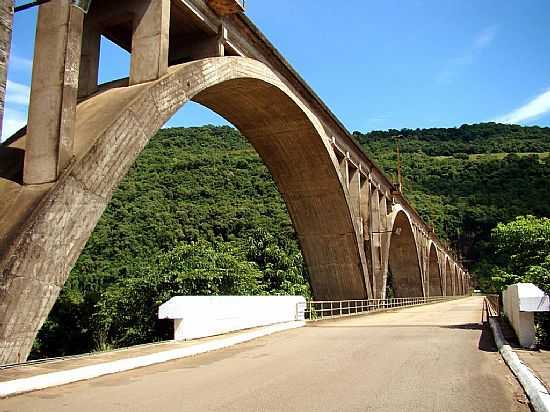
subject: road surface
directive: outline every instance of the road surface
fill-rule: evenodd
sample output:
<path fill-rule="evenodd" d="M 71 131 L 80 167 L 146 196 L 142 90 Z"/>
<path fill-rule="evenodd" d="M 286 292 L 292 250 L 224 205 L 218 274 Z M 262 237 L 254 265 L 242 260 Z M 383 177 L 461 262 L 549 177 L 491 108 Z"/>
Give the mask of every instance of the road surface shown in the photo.
<path fill-rule="evenodd" d="M 529 411 L 522 390 L 496 351 L 489 332 L 480 325 L 482 300 L 479 296 L 450 302 L 405 309 L 394 312 L 319 322 L 305 328 L 284 332 L 227 349 L 182 360 L 0 400 L 0 411 L 75 411 L 79 412 L 136 411 L 436 411 Z"/>

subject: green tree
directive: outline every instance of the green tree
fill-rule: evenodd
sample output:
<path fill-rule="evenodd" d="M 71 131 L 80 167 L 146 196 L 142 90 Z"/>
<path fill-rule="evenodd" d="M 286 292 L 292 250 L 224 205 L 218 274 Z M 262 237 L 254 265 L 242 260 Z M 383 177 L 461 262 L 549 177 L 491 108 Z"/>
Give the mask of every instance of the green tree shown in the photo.
<path fill-rule="evenodd" d="M 171 322 L 157 320 L 158 307 L 172 297 L 182 295 L 254 295 L 266 293 L 261 283 L 262 274 L 255 264 L 242 259 L 242 252 L 225 244 L 211 244 L 203 240 L 187 244 L 180 244 L 168 252 L 159 254 L 150 264 L 143 265 L 133 276 L 120 279 L 105 290 L 98 302 L 94 316 L 96 345 L 99 349 L 111 347 L 121 347 L 171 338 Z"/>

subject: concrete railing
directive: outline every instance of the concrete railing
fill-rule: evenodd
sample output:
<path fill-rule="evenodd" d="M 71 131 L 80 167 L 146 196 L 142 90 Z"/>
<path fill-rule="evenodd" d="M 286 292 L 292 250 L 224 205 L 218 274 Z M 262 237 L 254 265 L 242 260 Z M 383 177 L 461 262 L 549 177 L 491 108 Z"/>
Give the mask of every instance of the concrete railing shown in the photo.
<path fill-rule="evenodd" d="M 331 318 L 356 315 L 368 312 L 382 311 L 395 308 L 406 307 L 443 302 L 457 299 L 465 296 L 438 296 L 434 297 L 417 297 L 401 298 L 379 299 L 357 300 L 323 301 L 308 301 L 305 312 L 305 316 L 306 320 L 311 320 Z"/>
<path fill-rule="evenodd" d="M 546 312 L 550 311 L 550 298 L 543 291 L 533 284 L 529 283 L 519 283 L 508 286 L 502 293 L 504 313 L 515 332 L 521 346 L 528 348 L 535 346 L 536 340 L 534 317 L 534 312 Z"/>
<path fill-rule="evenodd" d="M 160 319 L 172 319 L 174 323 L 174 340 L 187 340 L 217 335 L 234 331 L 288 322 L 304 321 L 304 310 L 307 303 L 302 296 L 176 296 L 160 306 L 158 315 Z"/>

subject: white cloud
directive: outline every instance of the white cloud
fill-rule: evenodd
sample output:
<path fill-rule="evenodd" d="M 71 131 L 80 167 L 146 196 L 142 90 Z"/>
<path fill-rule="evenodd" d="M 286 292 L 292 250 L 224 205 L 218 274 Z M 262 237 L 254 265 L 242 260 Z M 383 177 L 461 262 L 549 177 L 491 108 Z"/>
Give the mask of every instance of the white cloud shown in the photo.
<path fill-rule="evenodd" d="M 509 113 L 494 119 L 495 122 L 502 123 L 521 123 L 527 120 L 536 118 L 547 113 L 550 113 L 550 89 L 539 95 L 524 105 Z"/>
<path fill-rule="evenodd" d="M 491 45 L 495 40 L 498 30 L 498 26 L 494 25 L 486 28 L 479 33 L 474 40 L 463 52 L 463 53 L 447 61 L 445 67 L 437 75 L 435 80 L 439 83 L 448 83 L 465 67 L 474 63 L 476 58 L 481 51 Z"/>
<path fill-rule="evenodd" d="M 5 140 L 16 132 L 27 123 L 27 113 L 30 96 L 30 87 L 26 85 L 9 80 L 8 79 L 6 87 L 6 94 L 1 141 Z"/>
<path fill-rule="evenodd" d="M 4 117 L 2 131 L 2 141 L 13 135 L 13 134 L 26 125 L 27 121 L 27 115 L 26 111 L 20 110 L 15 110 L 6 106 L 4 113 Z"/>
<path fill-rule="evenodd" d="M 18 83 L 7 79 L 6 94 L 6 105 L 21 105 L 28 106 L 30 99 L 30 87 L 24 84 Z"/>
<path fill-rule="evenodd" d="M 491 26 L 486 28 L 476 37 L 474 45 L 474 49 L 483 49 L 491 45 L 496 37 L 497 31 L 497 26 Z"/>

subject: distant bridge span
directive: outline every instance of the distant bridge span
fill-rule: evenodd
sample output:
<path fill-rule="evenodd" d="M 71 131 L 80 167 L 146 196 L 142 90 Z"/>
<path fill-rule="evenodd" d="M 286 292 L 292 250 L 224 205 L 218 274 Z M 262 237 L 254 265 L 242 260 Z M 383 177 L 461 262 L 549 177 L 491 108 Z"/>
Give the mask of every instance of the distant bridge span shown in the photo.
<path fill-rule="evenodd" d="M 464 295 L 469 288 L 469 276 L 400 193 L 360 148 L 344 127 L 252 23 L 239 10 L 234 0 L 122 0 L 116 1 L 94 0 L 87 15 L 68 0 L 54 0 L 40 6 L 28 127 L 0 146 L 0 329 L 0 364 L 26 360 L 36 334 L 45 320 L 80 253 L 114 191 L 148 141 L 182 105 L 193 99 L 230 120 L 255 148 L 271 172 L 292 218 L 309 272 L 314 297 L 319 300 L 384 298 L 389 282 L 398 297 Z M 130 79 L 98 86 L 100 34 L 131 52 Z"/>

